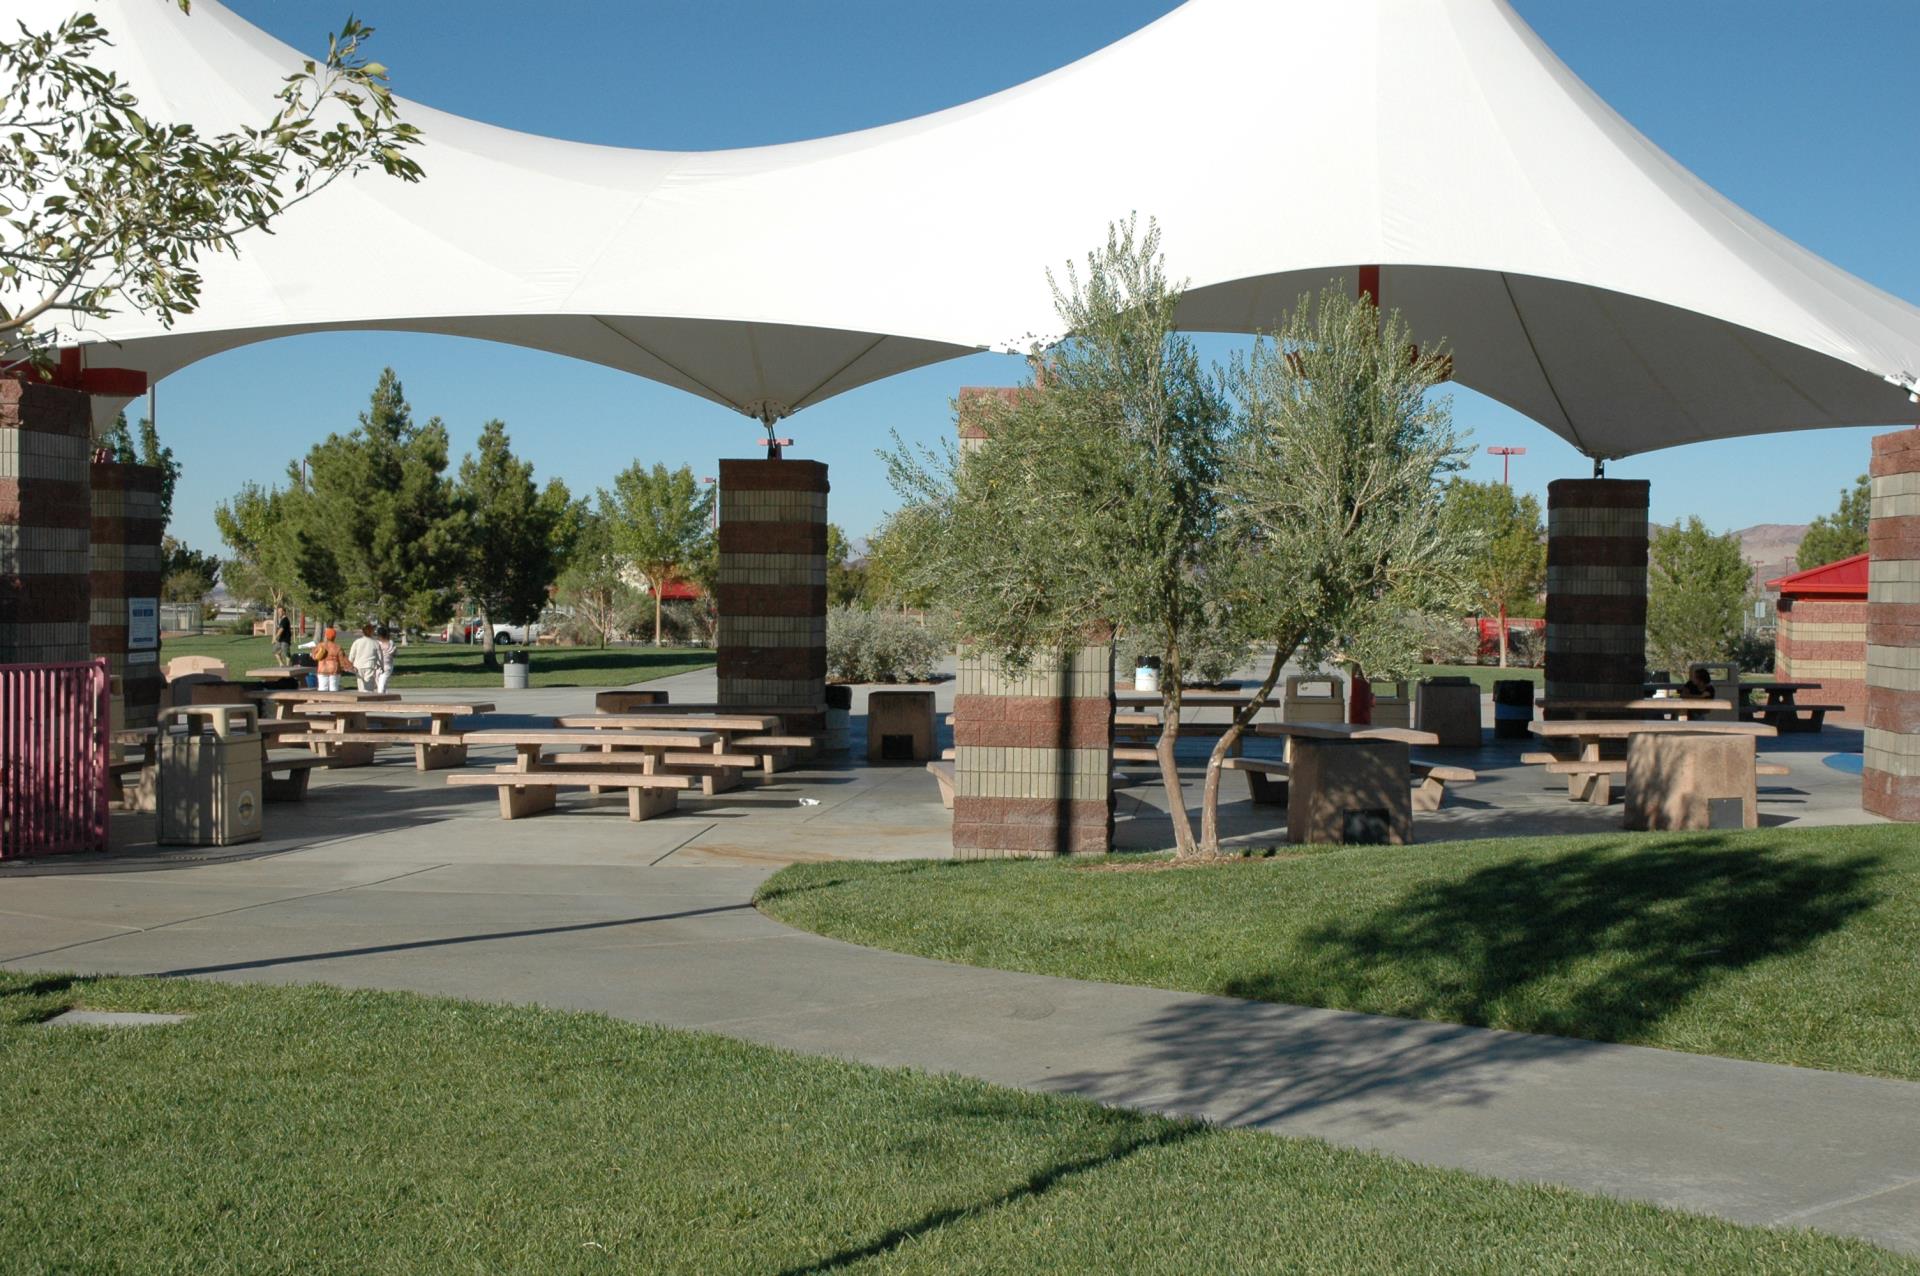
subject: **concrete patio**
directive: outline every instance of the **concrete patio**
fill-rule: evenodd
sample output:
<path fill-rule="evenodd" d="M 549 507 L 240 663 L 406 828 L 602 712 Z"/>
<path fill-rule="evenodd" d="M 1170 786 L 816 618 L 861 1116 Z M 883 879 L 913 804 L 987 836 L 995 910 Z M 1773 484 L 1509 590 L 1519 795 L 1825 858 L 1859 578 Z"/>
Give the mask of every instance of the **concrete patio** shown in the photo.
<path fill-rule="evenodd" d="M 685 804 L 679 814 L 635 825 L 618 799 L 569 794 L 554 815 L 503 823 L 490 794 L 454 790 L 395 750 L 373 767 L 318 776 L 305 805 L 270 807 L 263 841 L 230 849 L 155 849 L 144 818 L 120 818 L 114 854 L 0 868 L 0 964 L 26 969 L 167 974 L 234 981 L 323 982 L 587 1009 L 890 1066 L 913 1066 L 1396 1152 L 1424 1162 L 1620 1195 L 1755 1223 L 1812 1225 L 1920 1253 L 1920 1085 L 1648 1050 L 974 969 L 868 950 L 793 931 L 753 910 L 752 892 L 778 865 L 803 859 L 943 856 L 948 828 L 933 778 L 920 767 L 834 764 Z M 1617 830 L 1621 811 L 1579 807 L 1509 745 L 1473 760 L 1485 778 L 1415 825 L 1423 840 L 1502 833 Z M 1765 742 L 1793 771 L 1763 791 L 1764 823 L 1861 822 L 1857 777 L 1826 766 L 1824 757 L 1859 747 L 1852 732 Z M 1164 846 L 1166 823 L 1150 787 L 1126 789 L 1117 829 L 1124 847 Z M 591 710 L 590 689 L 483 693 L 520 718 Z M 1227 814 L 1237 842 L 1272 842 L 1274 819 L 1234 782 Z M 711 673 L 665 681 L 677 701 L 709 699 Z"/>

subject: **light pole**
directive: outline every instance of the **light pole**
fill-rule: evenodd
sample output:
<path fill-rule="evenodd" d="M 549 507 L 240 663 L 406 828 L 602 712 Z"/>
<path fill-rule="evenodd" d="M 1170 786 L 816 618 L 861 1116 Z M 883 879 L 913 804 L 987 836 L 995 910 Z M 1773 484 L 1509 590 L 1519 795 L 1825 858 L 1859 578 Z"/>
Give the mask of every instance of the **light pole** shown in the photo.
<path fill-rule="evenodd" d="M 1525 455 L 1526 449 L 1521 447 L 1488 446 L 1487 453 L 1501 457 L 1503 468 L 1502 485 L 1510 490 L 1509 467 L 1511 457 Z M 1504 596 L 1499 600 L 1499 659 L 1501 668 L 1507 668 L 1508 640 L 1507 615 Z"/>

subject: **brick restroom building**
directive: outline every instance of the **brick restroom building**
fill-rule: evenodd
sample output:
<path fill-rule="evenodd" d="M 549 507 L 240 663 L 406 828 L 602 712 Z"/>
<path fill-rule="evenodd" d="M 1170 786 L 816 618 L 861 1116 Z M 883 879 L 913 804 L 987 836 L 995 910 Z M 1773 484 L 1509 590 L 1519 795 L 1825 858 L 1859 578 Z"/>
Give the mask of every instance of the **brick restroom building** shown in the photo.
<path fill-rule="evenodd" d="M 1768 588 L 1779 592 L 1774 674 L 1779 680 L 1819 682 L 1821 701 L 1843 706 L 1843 711 L 1828 715 L 1832 721 L 1863 727 L 1868 713 L 1866 672 L 1869 595 L 1869 554 L 1861 554 L 1766 582 Z"/>

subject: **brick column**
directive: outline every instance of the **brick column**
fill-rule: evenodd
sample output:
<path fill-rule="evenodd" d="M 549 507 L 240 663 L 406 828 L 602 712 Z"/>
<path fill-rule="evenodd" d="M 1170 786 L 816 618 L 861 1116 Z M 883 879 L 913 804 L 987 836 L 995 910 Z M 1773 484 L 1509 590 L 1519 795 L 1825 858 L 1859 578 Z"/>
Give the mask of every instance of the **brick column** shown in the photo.
<path fill-rule="evenodd" d="M 956 763 L 953 846 L 958 859 L 1107 852 L 1112 844 L 1111 728 L 1113 708 L 1113 646 L 1109 642 L 1078 647 L 1062 658 L 1037 658 L 1024 676 L 1011 678 L 991 660 L 963 650 L 960 654 L 954 716 Z"/>
<path fill-rule="evenodd" d="M 1864 746 L 1862 799 L 1865 810 L 1898 821 L 1920 821 L 1920 428 L 1876 437 L 1872 447 L 1869 588 L 1866 658 L 1867 710 Z"/>
<path fill-rule="evenodd" d="M 826 532 L 829 485 L 827 466 L 817 461 L 785 460 L 721 460 L 720 465 L 717 668 L 720 704 L 780 709 L 789 730 L 817 735 L 825 731 L 826 623 Z"/>
<path fill-rule="evenodd" d="M 92 465 L 90 572 L 91 598 L 91 654 L 107 659 L 110 672 L 121 679 L 127 727 L 153 724 L 162 692 L 157 635 L 157 609 L 163 570 L 161 544 L 164 528 L 161 500 L 162 474 L 156 467 L 111 462 Z M 133 610 L 154 616 L 155 625 L 151 635 L 134 631 Z"/>
<path fill-rule="evenodd" d="M 1545 685 L 1547 698 L 1636 698 L 1642 695 L 1646 670 L 1647 567 L 1649 483 L 1643 480 L 1563 479 L 1549 483 Z"/>
<path fill-rule="evenodd" d="M 91 447 L 91 408 L 88 394 L 35 382 L 0 377 L 0 664 L 83 661 L 89 658 L 88 546 L 90 521 L 89 462 Z"/>

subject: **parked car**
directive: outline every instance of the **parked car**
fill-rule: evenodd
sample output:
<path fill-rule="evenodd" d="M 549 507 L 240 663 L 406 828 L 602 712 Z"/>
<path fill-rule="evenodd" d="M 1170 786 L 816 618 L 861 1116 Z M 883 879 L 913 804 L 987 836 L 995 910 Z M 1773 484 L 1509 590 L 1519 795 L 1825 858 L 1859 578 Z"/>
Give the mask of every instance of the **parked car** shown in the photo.
<path fill-rule="evenodd" d="M 540 622 L 525 625 L 493 624 L 494 645 L 526 645 L 536 642 L 542 629 Z M 452 642 L 479 643 L 485 632 L 482 618 L 476 616 L 467 619 L 450 621 L 445 632 L 445 641 Z"/>

